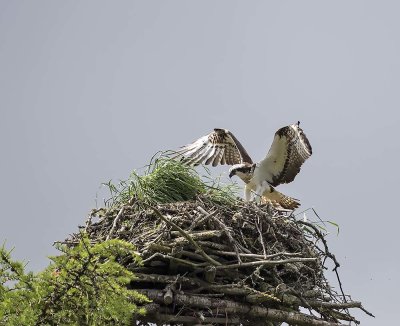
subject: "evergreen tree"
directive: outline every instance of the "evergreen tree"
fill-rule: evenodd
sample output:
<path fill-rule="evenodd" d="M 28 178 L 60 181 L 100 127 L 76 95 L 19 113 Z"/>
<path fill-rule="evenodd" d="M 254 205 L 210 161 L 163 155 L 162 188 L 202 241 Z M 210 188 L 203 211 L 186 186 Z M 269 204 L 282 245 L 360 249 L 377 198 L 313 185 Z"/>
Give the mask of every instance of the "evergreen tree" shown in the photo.
<path fill-rule="evenodd" d="M 44 271 L 39 273 L 25 272 L 24 263 L 11 259 L 11 251 L 6 250 L 4 244 L 0 249 L 0 325 L 127 325 L 131 323 L 133 313 L 143 314 L 144 310 L 137 307 L 135 303 L 143 303 L 148 301 L 146 297 L 127 287 L 134 275 L 119 262 L 129 260 L 136 264 L 140 264 L 140 258 L 134 252 L 134 246 L 126 241 L 114 239 L 92 245 L 86 235 L 82 234 L 80 241 L 73 247 L 62 245 L 57 246 L 62 254 L 51 258 L 51 263 Z"/>

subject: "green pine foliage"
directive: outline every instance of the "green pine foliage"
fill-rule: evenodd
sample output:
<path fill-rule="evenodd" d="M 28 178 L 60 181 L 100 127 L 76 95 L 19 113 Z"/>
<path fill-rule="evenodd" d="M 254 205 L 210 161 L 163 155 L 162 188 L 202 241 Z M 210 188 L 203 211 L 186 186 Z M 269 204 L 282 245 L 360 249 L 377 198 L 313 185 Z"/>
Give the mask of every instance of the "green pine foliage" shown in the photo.
<path fill-rule="evenodd" d="M 52 262 L 43 272 L 37 274 L 25 272 L 23 263 L 12 260 L 11 252 L 6 250 L 4 244 L 0 249 L 0 325 L 130 325 L 133 313 L 140 314 L 146 313 L 135 305 L 149 301 L 142 295 L 127 288 L 134 275 L 119 262 L 129 260 L 136 264 L 140 264 L 140 259 L 134 252 L 134 246 L 127 242 L 115 239 L 92 245 L 86 236 L 82 235 L 80 242 L 75 247 L 57 246 L 63 254 L 51 258 Z"/>

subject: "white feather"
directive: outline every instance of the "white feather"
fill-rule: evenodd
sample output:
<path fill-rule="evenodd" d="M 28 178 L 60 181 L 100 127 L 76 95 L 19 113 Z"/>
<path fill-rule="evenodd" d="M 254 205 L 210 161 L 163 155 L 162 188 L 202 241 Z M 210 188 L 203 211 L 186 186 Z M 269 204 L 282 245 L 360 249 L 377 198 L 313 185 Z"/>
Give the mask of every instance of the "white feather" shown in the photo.
<path fill-rule="evenodd" d="M 266 180 L 271 183 L 272 183 L 274 175 L 278 175 L 282 172 L 287 156 L 287 140 L 285 136 L 280 137 L 279 135 L 275 135 L 272 145 L 265 158 L 258 163 L 259 168 L 257 178 L 261 182 L 264 180 Z"/>

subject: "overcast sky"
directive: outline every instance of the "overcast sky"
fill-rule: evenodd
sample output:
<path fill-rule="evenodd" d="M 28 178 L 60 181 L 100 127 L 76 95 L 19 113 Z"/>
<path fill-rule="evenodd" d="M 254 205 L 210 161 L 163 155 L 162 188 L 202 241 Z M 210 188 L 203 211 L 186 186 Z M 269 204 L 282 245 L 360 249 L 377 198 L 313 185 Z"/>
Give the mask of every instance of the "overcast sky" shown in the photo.
<path fill-rule="evenodd" d="M 313 153 L 294 182 L 278 189 L 301 200 L 303 209 L 314 207 L 322 218 L 332 220 L 340 225 L 340 235 L 329 235 L 330 246 L 343 266 L 340 270 L 345 291 L 378 316 L 375 320 L 355 311 L 363 325 L 391 325 L 398 320 L 399 261 L 399 167 L 400 151 L 398 127 L 400 122 L 400 3 L 396 1 L 60 1 L 0 1 L 0 202 L 1 208 L 0 241 L 6 240 L 9 247 L 15 246 L 15 257 L 29 261 L 29 269 L 40 270 L 48 264 L 46 256 L 55 253 L 52 242 L 63 239 L 76 230 L 96 203 L 96 195 L 102 182 L 127 178 L 132 170 L 145 165 L 156 151 L 178 148 L 217 127 L 231 129 L 256 161 L 264 157 L 277 129 L 299 120 L 313 147 Z M 104 199 L 99 194 L 98 205 Z"/>

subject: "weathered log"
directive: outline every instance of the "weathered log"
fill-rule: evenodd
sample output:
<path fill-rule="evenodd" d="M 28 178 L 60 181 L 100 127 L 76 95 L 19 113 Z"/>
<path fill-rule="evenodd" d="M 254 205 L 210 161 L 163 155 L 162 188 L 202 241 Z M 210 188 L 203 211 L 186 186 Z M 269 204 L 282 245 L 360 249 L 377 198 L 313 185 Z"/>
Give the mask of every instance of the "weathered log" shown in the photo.
<path fill-rule="evenodd" d="M 202 317 L 204 318 L 193 316 L 183 316 L 172 313 L 170 314 L 156 313 L 148 314 L 148 316 L 141 319 L 151 322 L 158 322 L 164 325 L 167 323 L 175 323 L 191 325 L 196 326 L 196 325 L 200 326 L 208 326 L 206 325 L 212 326 L 216 324 L 231 325 L 239 325 L 241 320 L 237 317 Z"/>
<path fill-rule="evenodd" d="M 216 270 L 215 266 L 207 266 L 204 271 L 204 277 L 206 281 L 210 283 L 214 282 L 216 274 Z"/>
<path fill-rule="evenodd" d="M 302 296 L 304 297 L 303 301 L 294 295 L 285 293 L 275 293 L 273 288 L 269 287 L 267 292 L 262 293 L 245 287 L 241 287 L 233 284 L 222 285 L 205 282 L 197 278 L 193 278 L 182 276 L 177 277 L 164 275 L 135 273 L 136 279 L 131 282 L 161 283 L 163 284 L 176 283 L 180 283 L 188 287 L 201 289 L 229 295 L 240 296 L 244 296 L 246 301 L 249 303 L 261 303 L 267 301 L 277 301 L 290 306 L 300 306 L 304 307 L 340 309 L 357 308 L 361 308 L 362 306 L 361 302 L 353 301 L 344 303 L 334 302 L 326 302 L 308 299 L 308 296 L 314 295 L 314 299 L 317 294 L 312 292 L 306 293 Z M 195 293 L 199 291 L 191 291 Z"/>
<path fill-rule="evenodd" d="M 271 321 L 284 322 L 301 326 L 339 326 L 343 324 L 319 320 L 307 315 L 297 312 L 291 312 L 258 306 L 235 302 L 236 301 L 216 299 L 192 295 L 176 294 L 174 298 L 174 304 L 178 306 L 183 306 L 195 308 L 210 309 L 215 309 L 236 315 L 245 315 L 249 318 L 264 318 Z M 150 299 L 157 303 L 163 303 L 163 292 L 158 290 L 146 289 L 136 290 L 145 295 Z"/>
<path fill-rule="evenodd" d="M 172 303 L 173 301 L 173 290 L 174 290 L 173 286 L 169 285 L 168 284 L 165 290 L 165 293 L 163 298 L 164 304 L 168 305 Z"/>

